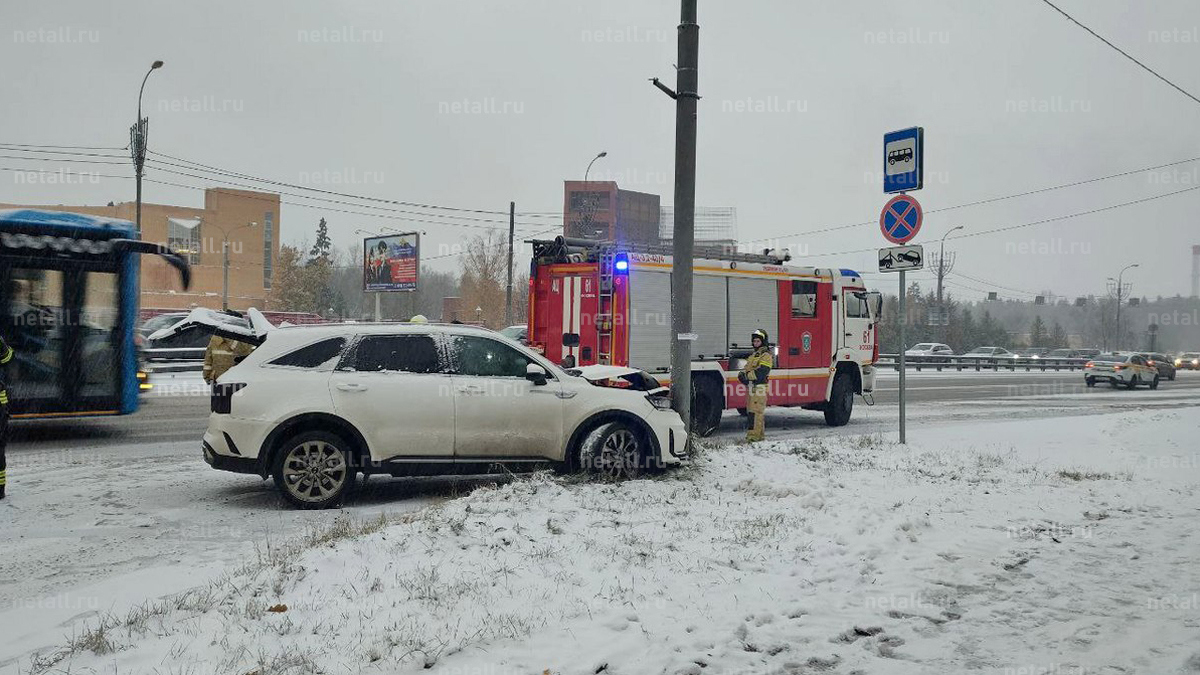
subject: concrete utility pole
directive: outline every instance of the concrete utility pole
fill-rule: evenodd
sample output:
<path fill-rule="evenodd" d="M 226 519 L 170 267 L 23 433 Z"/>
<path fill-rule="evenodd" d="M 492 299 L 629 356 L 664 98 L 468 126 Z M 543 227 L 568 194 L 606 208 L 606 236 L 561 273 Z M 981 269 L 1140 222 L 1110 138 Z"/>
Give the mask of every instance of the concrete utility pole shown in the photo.
<path fill-rule="evenodd" d="M 937 276 L 937 303 L 940 310 L 943 300 L 943 281 L 946 275 L 953 269 L 955 257 L 953 253 L 948 259 L 944 250 L 944 243 L 947 236 L 951 233 L 957 230 L 964 229 L 961 225 L 953 228 L 945 233 L 940 241 L 939 250 L 939 254 L 935 269 Z"/>
<path fill-rule="evenodd" d="M 515 217 L 515 202 L 510 202 L 507 264 L 508 268 L 507 277 L 506 303 L 505 324 L 507 327 L 513 325 L 512 305 L 513 281 L 513 268 Z"/>
<path fill-rule="evenodd" d="M 691 394 L 691 346 L 695 188 L 697 123 L 699 27 L 697 21 L 697 0 L 682 0 L 681 19 L 678 29 L 677 86 L 674 92 L 653 77 L 652 83 L 676 101 L 676 153 L 674 199 L 673 259 L 671 282 L 671 392 L 673 408 L 679 413 L 688 429 L 692 428 L 690 412 Z"/>
<path fill-rule="evenodd" d="M 136 212 L 135 219 L 136 227 L 139 237 L 142 231 L 141 222 L 142 198 L 142 185 L 143 169 L 146 150 L 148 126 L 148 119 L 142 117 L 142 97 L 147 80 L 151 73 L 164 65 L 163 61 L 155 60 L 146 74 L 139 90 L 137 117 L 136 123 L 131 128 L 131 142 L 130 146 L 132 159 L 135 167 L 136 197 Z"/>

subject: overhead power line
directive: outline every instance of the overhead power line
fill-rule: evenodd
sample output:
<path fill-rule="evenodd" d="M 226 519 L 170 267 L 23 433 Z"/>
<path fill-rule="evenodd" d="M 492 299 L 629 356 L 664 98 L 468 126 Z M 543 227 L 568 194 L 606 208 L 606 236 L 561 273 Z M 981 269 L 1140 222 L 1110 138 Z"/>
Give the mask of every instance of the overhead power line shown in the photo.
<path fill-rule="evenodd" d="M 507 211 L 462 208 L 379 198 L 316 188 L 264 178 L 225 169 L 150 150 L 150 154 L 156 155 L 188 164 L 192 170 L 204 169 L 211 173 L 215 173 L 266 184 L 310 191 L 335 196 L 395 205 L 434 210 L 441 210 L 490 215 L 508 215 Z M 562 215 L 549 212 L 523 212 L 516 215 L 551 218 Z"/>
<path fill-rule="evenodd" d="M 507 226 L 509 220 L 505 219 L 478 218 L 458 215 L 446 215 L 435 213 L 428 213 L 357 203 L 349 201 L 332 199 L 327 197 L 317 197 L 285 191 L 275 190 L 278 194 L 310 200 L 350 206 L 358 208 L 384 211 L 394 213 L 419 216 L 425 218 L 455 219 L 474 222 L 497 223 Z M 218 180 L 205 176 L 162 167 L 163 162 L 151 159 L 150 165 L 160 171 L 176 175 L 203 180 L 225 185 L 258 190 L 256 186 L 250 184 L 231 181 L 227 179 Z M 528 227 L 542 227 L 547 223 L 534 223 L 517 221 L 517 224 Z M 467 226 L 461 223 L 447 221 L 442 224 Z M 170 166 L 180 166 L 172 163 L 164 163 Z"/>
<path fill-rule="evenodd" d="M 943 212 L 981 205 L 1084 185 L 1145 172 L 1167 168 L 1200 160 L 1200 156 L 1153 166 L 1140 168 L 1088 179 L 1079 180 L 1061 184 L 1007 195 L 983 199 L 956 205 L 934 209 L 924 210 L 926 214 Z M 788 234 L 747 240 L 738 243 L 748 243 L 808 235 L 872 225 L 878 225 L 878 219 L 868 221 L 832 226 Z"/>
<path fill-rule="evenodd" d="M 1193 191 L 1200 189 L 1199 185 L 1166 193 L 1083 211 L 1009 226 L 994 228 L 989 230 L 975 231 L 949 237 L 948 241 L 987 235 L 1061 221 L 1113 210 L 1169 197 Z M 810 253 L 804 254 L 806 258 L 878 251 L 877 247 L 814 254 Z"/>
<path fill-rule="evenodd" d="M 105 178 L 132 180 L 133 175 L 116 175 L 87 172 L 63 171 L 52 171 L 44 169 L 16 167 L 0 167 L 0 171 L 12 172 L 76 176 L 82 179 Z M 324 212 L 331 212 L 376 218 L 399 220 L 394 216 L 378 213 L 368 213 L 330 207 L 318 204 L 310 204 L 279 199 L 280 204 L 312 209 Z M 417 223 L 428 225 L 449 225 L 490 230 L 505 229 L 502 225 L 489 226 L 426 220 L 411 218 L 404 218 L 404 222 Z M 201 191 L 207 189 L 205 187 L 147 178 L 146 182 L 168 186 Z M 275 201 L 265 197 L 248 196 L 245 198 L 266 201 Z M 532 234 L 523 234 L 520 236 L 536 236 L 545 232 L 539 232 Z M 527 231 L 532 228 L 525 226 L 517 229 Z M 557 226 L 552 231 L 561 230 Z"/>
<path fill-rule="evenodd" d="M 1200 99 L 1157 72 L 1119 47 L 1080 22 L 1049 0 L 1041 0 L 1046 4 L 1061 14 L 1067 19 L 1081 28 L 1143 69 L 1200 105 Z"/>

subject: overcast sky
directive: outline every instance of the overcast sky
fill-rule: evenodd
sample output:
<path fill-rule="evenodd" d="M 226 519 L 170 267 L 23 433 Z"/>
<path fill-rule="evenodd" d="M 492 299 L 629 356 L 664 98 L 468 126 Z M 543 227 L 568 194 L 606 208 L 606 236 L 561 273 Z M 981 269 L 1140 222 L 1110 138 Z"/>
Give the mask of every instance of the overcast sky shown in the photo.
<path fill-rule="evenodd" d="M 497 211 L 560 212 L 563 179 L 580 179 L 590 158 L 604 149 L 590 176 L 673 199 L 674 104 L 647 82 L 654 75 L 674 85 L 678 1 L 398 1 L 356 2 L 208 0 L 201 2 L 6 2 L 0 6 L 0 143 L 121 147 L 126 144 L 142 76 L 154 58 L 167 63 L 147 84 L 143 107 L 151 120 L 150 149 L 253 176 L 394 200 Z M 925 127 L 926 187 L 916 194 L 926 211 L 1200 156 L 1200 106 L 1142 70 L 1040 2 L 701 0 L 698 205 L 737 207 L 740 240 L 767 238 L 817 265 L 875 269 L 874 249 L 884 245 L 877 223 L 804 236 L 808 230 L 876 220 L 884 201 L 880 176 L 883 132 L 916 125 Z M 1143 266 L 1126 274 L 1138 295 L 1189 293 L 1190 245 L 1200 243 L 1200 190 L 1082 217 L 976 237 L 969 235 L 1200 186 L 1200 161 L 1165 169 L 987 205 L 928 214 L 917 242 L 933 246 L 951 226 L 965 225 L 946 242 L 958 256 L 953 293 L 978 299 L 986 289 L 1017 298 L 1044 290 L 1067 296 L 1104 292 L 1105 279 L 1133 261 Z M 1055 0 L 1063 9 L 1193 93 L 1200 93 L 1200 4 L 1190 0 Z M 353 243 L 355 228 L 423 229 L 426 256 L 450 252 L 476 229 L 413 222 L 408 214 L 369 217 L 288 204 L 282 214 L 284 242 L 305 239 L 323 214 L 339 247 Z M 69 184 L 0 170 L 0 202 L 94 204 L 134 199 L 132 179 L 91 178 Z M 28 153 L 1 151 L 0 166 L 131 176 L 131 166 L 11 160 Z M 147 183 L 145 201 L 201 207 L 202 192 Z M 148 169 L 147 177 L 198 186 L 216 184 Z M 521 222 L 561 225 L 561 220 L 523 216 Z M 870 278 L 894 292 L 893 277 Z M 452 269 L 453 257 L 433 264 Z"/>

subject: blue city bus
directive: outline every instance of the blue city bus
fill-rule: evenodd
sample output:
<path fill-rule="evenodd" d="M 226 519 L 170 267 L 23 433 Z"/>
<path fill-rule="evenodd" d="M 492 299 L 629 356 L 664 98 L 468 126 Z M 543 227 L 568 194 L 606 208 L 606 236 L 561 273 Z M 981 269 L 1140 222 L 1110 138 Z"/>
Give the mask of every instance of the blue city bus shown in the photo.
<path fill-rule="evenodd" d="M 158 254 L 179 272 L 185 290 L 191 279 L 186 259 L 161 245 L 140 241 L 134 224 L 123 220 L 44 210 L 0 210 L 0 335 L 15 350 L 15 358 L 7 365 L 6 377 L 14 419 L 128 414 L 136 411 L 145 375 L 140 372 L 135 336 L 138 314 L 140 254 Z"/>

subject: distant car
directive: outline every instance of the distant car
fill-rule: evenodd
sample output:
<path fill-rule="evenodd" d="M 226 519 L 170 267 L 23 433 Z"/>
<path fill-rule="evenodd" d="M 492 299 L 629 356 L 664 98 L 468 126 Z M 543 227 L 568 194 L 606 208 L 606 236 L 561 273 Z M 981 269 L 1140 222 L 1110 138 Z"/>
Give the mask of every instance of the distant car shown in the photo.
<path fill-rule="evenodd" d="M 524 345 L 528 345 L 528 330 L 527 325 L 522 324 L 505 327 L 498 332 L 505 337 Z"/>
<path fill-rule="evenodd" d="M 982 346 L 960 355 L 966 357 L 996 359 L 1011 359 L 1015 358 L 1015 354 L 1004 348 L 993 346 Z"/>
<path fill-rule="evenodd" d="M 1080 350 L 1064 348 L 1053 350 L 1046 354 L 1044 358 L 1051 359 L 1074 359 L 1085 358 Z"/>
<path fill-rule="evenodd" d="M 1157 369 L 1149 364 L 1140 354 L 1108 353 L 1095 357 L 1084 366 L 1085 384 L 1089 387 L 1093 387 L 1099 382 L 1107 381 L 1114 389 L 1122 385 L 1129 389 L 1133 389 L 1140 384 L 1147 384 L 1152 389 L 1157 389 L 1161 378 Z"/>
<path fill-rule="evenodd" d="M 905 351 L 906 361 L 912 362 L 935 363 L 949 363 L 951 359 L 945 358 L 954 355 L 953 349 L 947 345 L 942 343 L 918 343 Z"/>
<path fill-rule="evenodd" d="M 1174 364 L 1177 369 L 1200 370 L 1200 352 L 1183 352 L 1175 359 Z"/>
<path fill-rule="evenodd" d="M 171 312 L 154 316 L 144 321 L 137 331 L 140 336 L 147 339 L 151 334 L 160 329 L 174 325 L 188 316 L 188 312 Z"/>
<path fill-rule="evenodd" d="M 1140 356 L 1147 360 L 1148 365 L 1156 368 L 1161 377 L 1172 381 L 1176 379 L 1176 369 L 1171 359 L 1160 353 L 1141 353 Z"/>
<path fill-rule="evenodd" d="M 1085 358 L 1089 359 L 1094 358 L 1098 356 L 1102 353 L 1101 350 L 1095 349 L 1079 349 L 1078 352 L 1080 358 Z"/>
<path fill-rule="evenodd" d="M 1050 351 L 1048 348 L 1034 347 L 1017 349 L 1014 353 L 1015 357 L 1019 358 L 1034 359 L 1039 359 L 1047 356 Z"/>
<path fill-rule="evenodd" d="M 161 329 L 169 328 L 188 318 L 189 312 L 180 314 L 171 313 L 157 316 L 147 320 L 143 325 L 141 332 L 155 324 L 152 330 L 145 332 L 146 342 L 144 353 L 147 358 L 163 360 L 199 360 L 203 358 L 211 337 L 210 333 L 191 326 L 171 335 L 157 339 L 150 339 L 151 335 Z M 233 324 L 245 328 L 250 326 L 246 319 L 234 316 L 215 310 L 206 310 L 206 313 L 223 323 Z"/>

